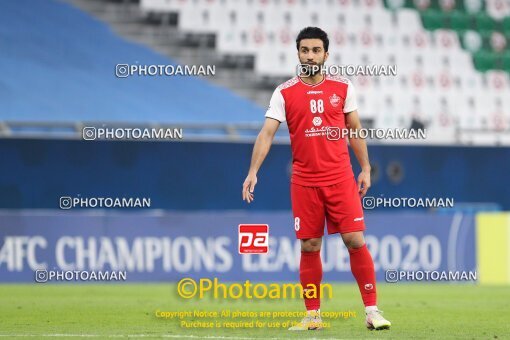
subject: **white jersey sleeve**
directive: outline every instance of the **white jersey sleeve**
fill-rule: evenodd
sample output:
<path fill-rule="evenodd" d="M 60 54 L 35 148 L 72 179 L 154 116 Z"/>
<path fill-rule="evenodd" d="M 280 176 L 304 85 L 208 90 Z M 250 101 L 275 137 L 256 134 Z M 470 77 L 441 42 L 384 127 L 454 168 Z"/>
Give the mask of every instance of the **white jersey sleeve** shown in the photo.
<path fill-rule="evenodd" d="M 346 113 L 354 111 L 358 109 L 356 95 L 356 91 L 351 81 L 349 81 L 348 84 L 347 92 L 343 110 L 345 114 Z"/>
<path fill-rule="evenodd" d="M 285 102 L 282 93 L 278 87 L 273 93 L 270 102 L 269 106 L 266 112 L 265 117 L 275 119 L 282 123 L 286 121 Z"/>

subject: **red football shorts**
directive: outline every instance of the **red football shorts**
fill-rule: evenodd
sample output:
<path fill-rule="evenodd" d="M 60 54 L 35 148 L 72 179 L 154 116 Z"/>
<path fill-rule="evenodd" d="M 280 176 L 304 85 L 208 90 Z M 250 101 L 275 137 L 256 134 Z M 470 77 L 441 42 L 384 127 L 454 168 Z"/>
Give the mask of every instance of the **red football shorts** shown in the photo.
<path fill-rule="evenodd" d="M 352 178 L 330 186 L 320 187 L 314 187 L 300 186 L 291 182 L 291 197 L 294 220 L 294 228 L 298 239 L 318 238 L 324 236 L 324 226 L 326 220 L 327 226 L 328 234 L 341 233 L 346 233 L 365 230 L 364 216 L 357 184 L 354 178 Z"/>

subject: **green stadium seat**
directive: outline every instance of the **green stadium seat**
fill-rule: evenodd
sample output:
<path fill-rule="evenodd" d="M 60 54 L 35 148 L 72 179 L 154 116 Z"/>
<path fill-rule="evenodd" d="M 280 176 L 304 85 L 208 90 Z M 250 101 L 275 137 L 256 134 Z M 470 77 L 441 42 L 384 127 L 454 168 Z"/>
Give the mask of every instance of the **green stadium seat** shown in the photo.
<path fill-rule="evenodd" d="M 498 57 L 497 55 L 486 50 L 481 50 L 473 55 L 473 59 L 476 70 L 477 69 L 484 72 L 489 70 L 498 68 L 497 66 Z"/>
<path fill-rule="evenodd" d="M 510 16 L 507 16 L 500 22 L 501 30 L 506 32 L 510 32 Z"/>
<path fill-rule="evenodd" d="M 441 4 L 441 0 L 430 0 L 430 9 L 437 9 L 441 11 L 443 10 Z M 455 4 L 452 6 L 455 7 Z"/>
<path fill-rule="evenodd" d="M 414 1 L 412 0 L 405 0 L 405 4 L 404 7 L 409 8 L 416 9 L 415 4 L 414 6 Z"/>
<path fill-rule="evenodd" d="M 475 14 L 483 11 L 484 7 L 484 0 L 432 0 L 432 4 L 431 8 L 435 9 L 439 9 L 444 12 L 449 12 L 454 10 L 459 11 L 470 14 Z"/>
<path fill-rule="evenodd" d="M 496 25 L 495 26 L 496 23 L 494 19 L 486 13 L 482 12 L 472 16 L 474 23 L 476 29 L 485 31 L 490 30 L 494 30 Z"/>
<path fill-rule="evenodd" d="M 501 59 L 502 65 L 502 69 L 506 71 L 506 72 L 510 72 L 510 51 L 507 51 L 502 55 Z"/>
<path fill-rule="evenodd" d="M 439 29 L 444 27 L 444 18 L 443 13 L 442 13 L 437 10 L 426 10 L 428 11 L 421 12 L 421 15 L 422 23 L 425 29 L 432 30 Z"/>
<path fill-rule="evenodd" d="M 482 48 L 488 51 L 489 51 L 492 49 L 490 41 L 491 37 L 493 31 L 489 30 L 482 30 L 478 32 L 480 35 L 482 43 Z"/>
<path fill-rule="evenodd" d="M 450 28 L 454 30 L 459 31 L 466 30 L 470 28 L 470 16 L 463 12 L 459 11 L 454 11 L 447 14 L 446 13 L 447 23 L 447 28 Z"/>

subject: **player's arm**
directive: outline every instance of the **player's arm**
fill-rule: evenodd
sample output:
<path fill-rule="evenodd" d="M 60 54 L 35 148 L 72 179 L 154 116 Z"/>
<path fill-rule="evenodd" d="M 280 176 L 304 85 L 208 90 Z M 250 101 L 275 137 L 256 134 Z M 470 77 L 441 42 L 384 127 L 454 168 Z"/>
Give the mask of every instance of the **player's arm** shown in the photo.
<path fill-rule="evenodd" d="M 365 139 L 361 138 L 354 138 L 360 134 L 353 133 L 352 132 L 349 139 L 350 145 L 358 161 L 362 170 L 358 177 L 358 189 L 362 197 L 364 197 L 371 185 L 370 173 L 371 169 L 368 153 L 367 146 Z M 362 127 L 357 110 L 355 110 L 350 112 L 346 113 L 346 120 L 347 126 L 351 131 L 355 131 L 361 129 Z"/>
<path fill-rule="evenodd" d="M 249 172 L 243 184 L 243 192 L 242 190 L 243 199 L 249 203 L 254 200 L 253 193 L 257 180 L 257 174 L 270 149 L 275 135 L 280 125 L 280 121 L 272 118 L 266 118 L 265 122 L 257 137 L 253 150 Z"/>
<path fill-rule="evenodd" d="M 243 199 L 249 203 L 253 201 L 253 193 L 257 180 L 256 175 L 268 153 L 277 130 L 281 122 L 286 122 L 285 101 L 279 87 L 273 93 L 265 117 L 267 118 L 259 134 L 258 135 L 254 146 L 250 168 L 246 179 L 243 184 L 243 188 L 242 193 Z"/>
<path fill-rule="evenodd" d="M 357 184 L 358 182 L 358 189 L 362 197 L 364 197 L 371 185 L 370 172 L 371 170 L 366 142 L 364 139 L 356 138 L 350 138 L 349 141 L 362 170 L 358 177 Z M 352 83 L 349 81 L 345 100 L 343 110 L 347 127 L 353 132 L 362 128 L 357 109 L 358 109 L 357 104 L 356 91 Z M 350 133 L 349 136 L 356 136 L 360 134 Z"/>

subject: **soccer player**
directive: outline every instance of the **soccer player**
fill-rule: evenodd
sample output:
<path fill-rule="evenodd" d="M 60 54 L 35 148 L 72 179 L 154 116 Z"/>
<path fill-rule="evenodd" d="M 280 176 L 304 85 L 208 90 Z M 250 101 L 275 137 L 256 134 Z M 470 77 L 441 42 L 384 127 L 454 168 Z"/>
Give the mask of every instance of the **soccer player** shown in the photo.
<path fill-rule="evenodd" d="M 357 282 L 365 308 L 366 326 L 370 329 L 388 329 L 392 324 L 383 317 L 376 304 L 376 284 L 373 260 L 364 241 L 363 232 L 365 228 L 361 199 L 370 187 L 370 166 L 366 142 L 349 133 L 350 144 L 362 169 L 356 181 L 351 166 L 347 143 L 343 131 L 354 131 L 362 128 L 358 114 L 355 89 L 349 79 L 328 75 L 316 69 L 323 66 L 328 57 L 328 35 L 318 27 L 306 27 L 298 34 L 296 42 L 300 64 L 305 65 L 303 72 L 277 87 L 272 96 L 264 124 L 255 142 L 249 171 L 242 189 L 243 200 L 249 203 L 255 199 L 253 194 L 257 179 L 257 173 L 270 149 L 274 136 L 280 124 L 286 121 L 290 135 L 292 154 L 291 198 L 295 233 L 301 242 L 300 281 L 304 289 L 312 283 L 318 292 L 322 279 L 322 264 L 320 253 L 325 222 L 329 234 L 339 233 L 350 254 L 351 271 Z M 321 328 L 320 307 L 320 295 L 314 297 L 304 293 L 304 301 L 308 315 L 289 330 L 313 330 Z"/>

